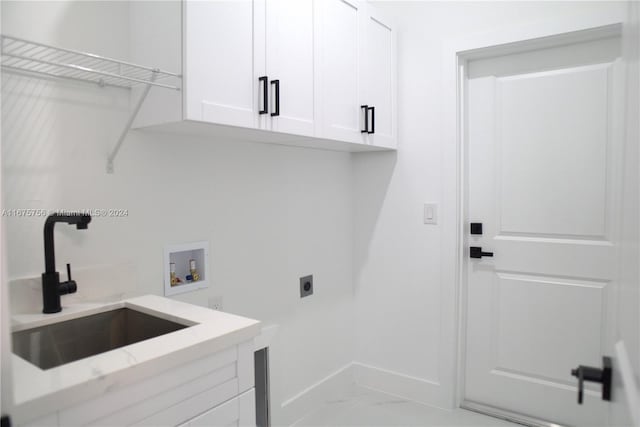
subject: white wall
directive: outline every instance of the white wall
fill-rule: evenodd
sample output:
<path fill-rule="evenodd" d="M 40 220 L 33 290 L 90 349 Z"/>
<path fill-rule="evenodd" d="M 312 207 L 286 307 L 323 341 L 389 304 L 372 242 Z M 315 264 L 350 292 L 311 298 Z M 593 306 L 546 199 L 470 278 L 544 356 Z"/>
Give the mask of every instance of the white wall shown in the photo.
<path fill-rule="evenodd" d="M 258 144 L 208 140 L 137 132 L 130 134 L 117 158 L 115 175 L 105 174 L 107 155 L 125 121 L 129 100 L 126 91 L 7 75 L 3 79 L 2 106 L 2 162 L 4 208 L 72 209 L 77 208 L 122 208 L 130 211 L 127 218 L 94 218 L 86 232 L 62 225 L 56 227 L 57 270 L 63 274 L 66 261 L 77 270 L 78 294 L 62 297 L 64 301 L 163 293 L 163 245 L 200 240 L 210 241 L 210 288 L 176 298 L 207 306 L 209 297 L 223 295 L 224 310 L 281 325 L 270 352 L 274 424 L 286 418 L 279 404 L 353 360 L 352 215 L 351 162 L 349 154 Z M 2 2 L 4 33 L 116 57 L 128 56 L 128 2 Z M 11 278 L 35 277 L 35 292 L 29 292 L 29 281 L 18 290 L 30 294 L 39 309 L 38 278 L 43 270 L 42 218 L 7 218 L 8 271 Z M 299 276 L 314 274 L 314 296 L 301 300 L 299 296 Z"/>
<path fill-rule="evenodd" d="M 447 80 L 442 74 L 443 45 L 450 40 L 522 25 L 592 16 L 612 12 L 624 16 L 626 5 L 621 2 L 417 2 L 389 1 L 376 3 L 395 17 L 399 30 L 399 148 L 397 154 L 362 154 L 354 157 L 355 237 L 354 253 L 356 313 L 356 360 L 362 363 L 360 380 L 372 387 L 443 407 L 450 407 L 454 404 L 455 364 L 455 316 L 451 300 L 453 282 L 443 279 L 452 275 L 442 267 L 454 263 L 451 252 L 443 255 L 443 245 L 456 239 L 450 229 L 444 230 L 441 223 L 452 218 L 441 218 L 438 226 L 422 224 L 422 211 L 424 202 L 441 202 L 440 212 L 455 212 L 454 198 L 443 189 L 455 187 L 443 180 L 455 169 L 454 160 L 444 150 L 444 109 L 448 102 L 443 97 L 443 85 Z"/>

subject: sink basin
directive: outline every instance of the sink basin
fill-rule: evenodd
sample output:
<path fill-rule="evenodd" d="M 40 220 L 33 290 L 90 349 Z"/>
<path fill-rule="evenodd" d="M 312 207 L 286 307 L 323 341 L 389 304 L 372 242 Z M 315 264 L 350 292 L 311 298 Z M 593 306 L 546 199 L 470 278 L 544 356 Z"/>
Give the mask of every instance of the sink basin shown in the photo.
<path fill-rule="evenodd" d="M 128 308 L 121 308 L 115 310 L 12 333 L 13 352 L 24 359 L 44 370 L 52 368 L 78 360 L 142 341 L 170 333 L 188 327 L 181 324 L 150 315 Z"/>

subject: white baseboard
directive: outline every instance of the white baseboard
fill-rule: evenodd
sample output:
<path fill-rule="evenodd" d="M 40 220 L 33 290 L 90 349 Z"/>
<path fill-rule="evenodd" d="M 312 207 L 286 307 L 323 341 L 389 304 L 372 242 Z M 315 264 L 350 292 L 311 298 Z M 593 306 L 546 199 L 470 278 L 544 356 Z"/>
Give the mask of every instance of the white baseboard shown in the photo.
<path fill-rule="evenodd" d="M 355 386 L 353 370 L 353 363 L 349 363 L 331 374 L 284 401 L 281 405 L 281 411 L 279 425 L 292 425 L 304 417 L 321 407 L 326 402 L 335 400 L 353 393 Z"/>
<path fill-rule="evenodd" d="M 438 382 L 423 379 L 396 372 L 375 367 L 358 362 L 353 362 L 353 371 L 356 384 L 360 386 L 403 398 L 417 403 L 449 410 L 451 403 L 449 398 L 443 394 L 442 388 Z"/>

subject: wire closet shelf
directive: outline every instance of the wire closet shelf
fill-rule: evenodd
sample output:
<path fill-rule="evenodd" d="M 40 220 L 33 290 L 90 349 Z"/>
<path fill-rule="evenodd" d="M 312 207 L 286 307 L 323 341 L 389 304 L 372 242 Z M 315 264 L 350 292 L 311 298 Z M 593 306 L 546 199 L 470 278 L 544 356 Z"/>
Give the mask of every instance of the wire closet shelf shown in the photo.
<path fill-rule="evenodd" d="M 102 87 L 108 86 L 129 89 L 140 87 L 139 95 L 129 115 L 128 119 L 107 159 L 107 173 L 113 173 L 115 159 L 143 103 L 152 87 L 181 91 L 181 75 L 153 68 L 85 52 L 57 47 L 6 35 L 0 35 L 1 64 L 4 71 L 43 77 L 73 80 L 96 84 Z"/>
<path fill-rule="evenodd" d="M 125 88 L 130 88 L 140 85 L 149 85 L 174 90 L 181 90 L 179 85 L 167 83 L 169 79 L 180 79 L 181 75 L 154 68 L 147 67 L 94 54 L 56 47 L 7 35 L 1 35 L 2 68 L 7 71 L 21 72 L 43 76 L 83 81 L 97 84 L 101 86 L 111 86 Z"/>

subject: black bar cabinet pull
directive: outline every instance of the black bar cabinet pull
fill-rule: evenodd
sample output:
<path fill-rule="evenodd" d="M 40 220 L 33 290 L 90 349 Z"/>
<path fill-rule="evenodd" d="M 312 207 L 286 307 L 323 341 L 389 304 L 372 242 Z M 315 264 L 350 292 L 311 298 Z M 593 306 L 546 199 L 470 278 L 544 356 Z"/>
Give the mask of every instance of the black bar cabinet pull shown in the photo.
<path fill-rule="evenodd" d="M 369 109 L 371 112 L 371 130 L 368 131 L 369 134 L 374 134 L 375 132 L 375 107 L 371 106 L 373 107 L 368 107 L 368 111 Z"/>
<path fill-rule="evenodd" d="M 279 95 L 280 89 L 280 84 L 278 79 L 274 80 L 272 80 L 270 84 L 275 85 L 275 112 L 271 114 L 272 118 L 274 116 L 279 116 L 280 114 L 280 99 Z"/>
<path fill-rule="evenodd" d="M 259 110 L 259 114 L 267 114 L 268 112 L 268 77 L 266 76 L 261 76 L 263 77 L 259 77 L 259 82 L 263 83 L 262 84 L 263 92 L 263 109 Z"/>
<path fill-rule="evenodd" d="M 361 105 L 361 108 L 364 112 L 364 129 L 361 130 L 361 133 L 368 133 L 369 122 L 368 121 L 368 105 Z"/>

